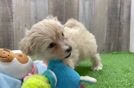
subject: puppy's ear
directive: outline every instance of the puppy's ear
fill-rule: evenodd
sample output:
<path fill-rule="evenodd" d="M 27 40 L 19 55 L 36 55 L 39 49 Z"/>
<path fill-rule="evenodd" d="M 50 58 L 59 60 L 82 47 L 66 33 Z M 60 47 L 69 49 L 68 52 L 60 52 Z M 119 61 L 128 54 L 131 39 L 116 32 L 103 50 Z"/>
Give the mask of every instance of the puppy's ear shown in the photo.
<path fill-rule="evenodd" d="M 29 30 L 27 29 L 25 29 L 25 36 L 19 43 L 19 49 L 23 51 L 21 52 L 25 52 L 23 53 L 30 55 L 31 54 L 30 43 L 29 38 L 27 36 L 29 32 Z"/>
<path fill-rule="evenodd" d="M 28 37 L 27 39 L 26 37 L 22 39 L 19 44 L 19 49 L 24 53 L 28 55 L 31 55 L 31 51 L 32 51 L 30 47 L 30 43 L 28 39 Z"/>

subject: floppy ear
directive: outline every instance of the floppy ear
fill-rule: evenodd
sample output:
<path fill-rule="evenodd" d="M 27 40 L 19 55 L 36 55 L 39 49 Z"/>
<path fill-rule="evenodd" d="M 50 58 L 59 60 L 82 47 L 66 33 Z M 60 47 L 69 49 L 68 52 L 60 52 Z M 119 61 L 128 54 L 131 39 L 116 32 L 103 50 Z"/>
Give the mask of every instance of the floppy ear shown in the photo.
<path fill-rule="evenodd" d="M 29 30 L 27 29 L 25 29 L 25 36 L 19 43 L 19 49 L 22 50 L 23 53 L 30 55 L 31 53 L 30 42 L 28 37 L 27 36 L 29 32 Z"/>
<path fill-rule="evenodd" d="M 30 43 L 28 39 L 27 38 L 23 38 L 20 42 L 19 45 L 19 49 L 23 51 L 22 52 L 28 55 L 30 55 L 31 54 Z"/>

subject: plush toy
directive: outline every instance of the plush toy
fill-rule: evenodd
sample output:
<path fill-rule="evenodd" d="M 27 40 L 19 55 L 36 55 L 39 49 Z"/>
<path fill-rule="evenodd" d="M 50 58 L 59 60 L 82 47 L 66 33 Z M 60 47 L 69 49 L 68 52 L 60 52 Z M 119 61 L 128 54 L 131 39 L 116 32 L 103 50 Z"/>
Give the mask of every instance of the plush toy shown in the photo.
<path fill-rule="evenodd" d="M 96 79 L 93 78 L 88 76 L 84 76 L 80 77 L 80 75 L 73 69 L 65 64 L 60 60 L 56 59 L 57 60 L 53 60 L 49 61 L 48 65 L 48 69 L 54 72 L 57 78 L 57 82 L 55 87 L 51 87 L 54 88 L 80 88 L 81 82 L 94 83 L 96 82 Z M 47 71 L 42 75 L 47 76 Z"/>
<path fill-rule="evenodd" d="M 51 88 L 51 86 L 49 82 L 48 78 L 40 75 L 33 75 L 29 77 L 25 80 L 24 81 L 24 82 L 21 88 Z"/>
<path fill-rule="evenodd" d="M 17 53 L 12 52 L 11 50 L 7 49 L 0 48 L 0 73 L 2 73 L 8 75 L 17 79 L 22 79 L 27 75 L 30 73 L 33 74 L 36 72 L 34 69 L 33 63 L 30 57 L 27 56 L 21 52 Z"/>
<path fill-rule="evenodd" d="M 45 70 L 45 75 L 38 75 L 40 74 L 36 75 L 32 75 L 25 79 L 23 83 L 21 88 L 55 88 L 56 84 L 57 84 L 57 80 L 56 76 L 51 70 L 47 70 L 46 72 Z"/>
<path fill-rule="evenodd" d="M 42 78 L 46 78 L 44 79 L 48 78 L 49 82 L 50 82 L 51 88 L 80 88 L 81 86 L 81 82 L 91 83 L 95 83 L 96 81 L 97 80 L 88 76 L 84 76 L 80 77 L 80 75 L 73 69 L 66 65 L 60 60 L 51 60 L 50 62 L 49 60 L 48 66 L 48 70 L 43 73 Z M 38 83 L 39 80 L 41 81 L 43 80 L 38 79 L 38 80 L 33 80 L 32 82 L 29 80 L 24 81 L 23 86 L 22 84 L 22 88 L 31 88 L 30 85 L 34 85 L 34 87 L 32 88 L 43 88 L 45 87 L 40 87 L 40 84 L 39 86 Z M 44 81 L 44 82 L 45 83 L 41 82 L 42 84 L 41 85 L 48 85 L 48 82 Z M 32 76 L 28 78 L 32 80 L 32 78 L 35 79 L 34 76 Z M 50 87 L 46 87 L 44 88 L 48 88 Z"/>

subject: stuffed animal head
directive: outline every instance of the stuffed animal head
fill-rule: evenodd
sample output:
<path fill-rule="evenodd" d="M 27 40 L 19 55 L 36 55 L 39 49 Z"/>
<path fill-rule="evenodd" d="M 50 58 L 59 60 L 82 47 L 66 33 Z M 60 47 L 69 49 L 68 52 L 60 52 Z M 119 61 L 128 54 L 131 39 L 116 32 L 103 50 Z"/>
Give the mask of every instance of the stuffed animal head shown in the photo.
<path fill-rule="evenodd" d="M 29 57 L 23 53 L 21 52 L 15 52 L 15 53 L 8 49 L 5 49 L 1 48 L 0 51 L 0 73 L 3 73 L 16 78 L 19 79 L 23 79 L 23 77 L 24 77 L 29 73 L 31 72 L 33 67 L 33 63 L 30 57 Z"/>

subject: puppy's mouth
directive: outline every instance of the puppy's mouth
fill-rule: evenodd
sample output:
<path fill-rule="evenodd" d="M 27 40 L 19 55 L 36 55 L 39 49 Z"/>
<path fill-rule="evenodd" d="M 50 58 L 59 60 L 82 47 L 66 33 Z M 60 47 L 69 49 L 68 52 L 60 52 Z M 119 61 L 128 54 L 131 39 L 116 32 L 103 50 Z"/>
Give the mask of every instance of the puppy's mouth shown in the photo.
<path fill-rule="evenodd" d="M 70 53 L 64 58 L 67 58 L 71 56 L 71 53 Z"/>

